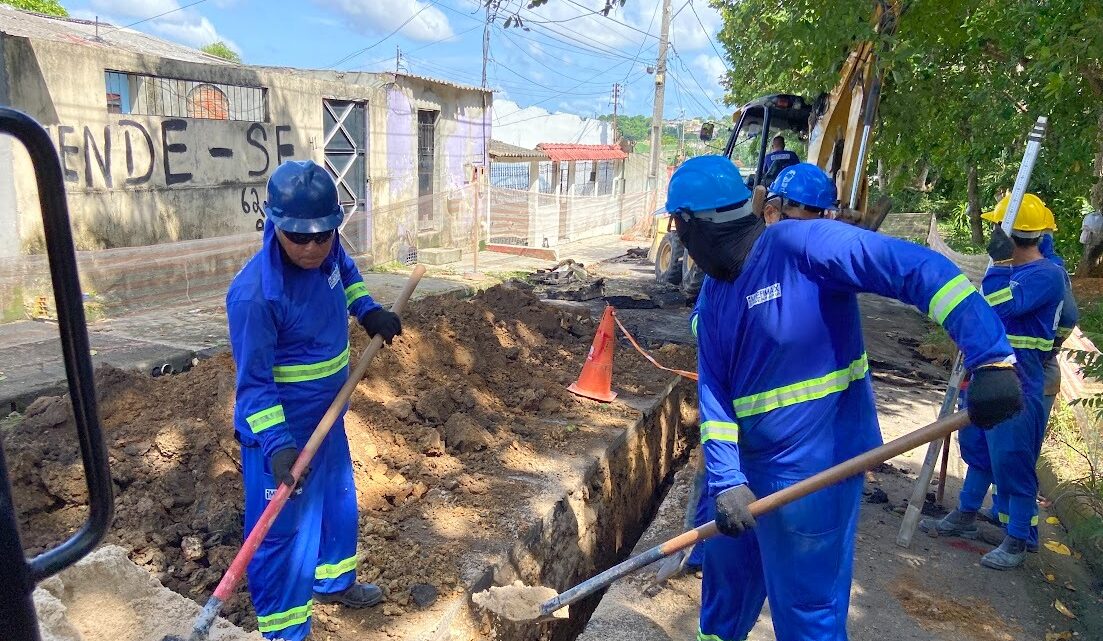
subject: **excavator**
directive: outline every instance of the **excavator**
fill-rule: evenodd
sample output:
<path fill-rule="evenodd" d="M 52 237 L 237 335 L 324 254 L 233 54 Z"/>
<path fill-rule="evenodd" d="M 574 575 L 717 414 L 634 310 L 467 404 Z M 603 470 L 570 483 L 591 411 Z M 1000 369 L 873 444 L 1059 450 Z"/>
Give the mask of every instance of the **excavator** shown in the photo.
<path fill-rule="evenodd" d="M 785 139 L 787 148 L 796 151 L 801 158 L 822 168 L 835 180 L 840 198 L 838 217 L 868 229 L 878 229 L 892 205 L 885 196 L 867 208 L 867 186 L 864 174 L 880 94 L 883 75 L 871 42 L 861 42 L 851 51 L 840 71 L 839 80 L 831 92 L 812 99 L 792 94 L 771 94 L 752 100 L 736 110 L 732 118 L 733 126 L 722 153 L 736 163 L 750 188 L 767 188 L 773 177 L 765 161 L 773 138 L 780 135 Z M 696 298 L 703 276 L 671 229 L 669 216 L 664 209 L 655 213 L 651 228 L 652 242 L 648 257 L 654 263 L 656 280 L 678 286 L 690 302 Z M 892 34 L 901 11 L 896 1 L 879 2 L 872 21 L 879 33 Z"/>

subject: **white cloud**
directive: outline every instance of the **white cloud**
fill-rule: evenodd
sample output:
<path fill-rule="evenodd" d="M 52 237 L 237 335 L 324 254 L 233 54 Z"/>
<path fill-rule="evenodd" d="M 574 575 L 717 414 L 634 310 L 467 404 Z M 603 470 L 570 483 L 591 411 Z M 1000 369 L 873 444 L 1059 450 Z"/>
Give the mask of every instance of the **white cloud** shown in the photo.
<path fill-rule="evenodd" d="M 241 53 L 240 47 L 230 39 L 220 34 L 209 19 L 192 9 L 181 9 L 177 0 L 92 0 L 90 4 L 92 11 L 80 13 L 90 13 L 99 12 L 100 17 L 113 16 L 112 22 L 119 26 L 161 14 L 167 14 L 134 26 L 139 29 L 191 47 L 199 48 L 220 40 L 237 53 Z"/>
<path fill-rule="evenodd" d="M 113 15 L 131 18 L 143 18 L 178 9 L 180 5 L 176 0 L 93 0 L 89 3 L 92 9 Z"/>
<path fill-rule="evenodd" d="M 719 86 L 719 82 L 726 72 L 726 67 L 723 61 L 716 56 L 705 53 L 700 53 L 692 60 L 692 67 L 702 71 L 704 78 L 701 79 L 708 81 L 701 83 L 707 88 Z"/>
<path fill-rule="evenodd" d="M 335 12 L 348 21 L 353 28 L 363 33 L 373 35 L 385 35 L 398 28 L 409 19 L 410 22 L 401 27 L 401 35 L 416 41 L 427 41 L 453 37 L 454 33 L 448 19 L 440 9 L 419 1 L 409 2 L 393 2 L 378 0 L 339 0 L 333 1 L 315 0 L 315 3 L 325 10 Z"/>
<path fill-rule="evenodd" d="M 241 53 L 240 48 L 231 40 L 219 34 L 213 25 L 207 18 L 202 16 L 184 14 L 177 20 L 156 20 L 151 23 L 151 30 L 169 39 L 197 48 L 219 41 L 224 42 L 228 47 L 236 52 Z"/>
<path fill-rule="evenodd" d="M 686 6 L 673 20 L 671 31 L 673 40 L 680 51 L 687 52 L 699 49 L 707 49 L 711 51 L 712 47 L 709 42 L 710 37 L 716 45 L 720 47 L 717 35 L 722 25 L 722 20 L 720 14 L 706 3 L 698 1 L 693 3 L 693 7 Z M 692 10 L 696 9 L 697 15 L 701 18 L 699 23 Z M 705 31 L 701 29 L 703 23 Z"/>

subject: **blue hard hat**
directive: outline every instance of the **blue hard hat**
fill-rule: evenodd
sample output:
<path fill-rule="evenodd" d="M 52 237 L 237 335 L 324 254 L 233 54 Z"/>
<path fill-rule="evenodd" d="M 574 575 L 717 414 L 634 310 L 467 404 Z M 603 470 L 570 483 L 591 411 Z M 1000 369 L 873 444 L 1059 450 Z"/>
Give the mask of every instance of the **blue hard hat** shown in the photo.
<path fill-rule="evenodd" d="M 338 202 L 337 187 L 330 175 L 312 160 L 295 161 L 291 160 L 283 163 L 270 176 L 267 186 L 267 199 L 264 204 L 265 214 L 278 229 L 289 232 L 314 233 L 335 229 L 343 222 L 344 212 Z"/>
<path fill-rule="evenodd" d="M 771 195 L 777 195 L 806 206 L 821 209 L 834 209 L 837 205 L 837 190 L 833 181 L 824 171 L 814 164 L 803 162 L 788 167 L 781 171 L 769 189 Z"/>
<path fill-rule="evenodd" d="M 721 155 L 705 155 L 688 159 L 677 168 L 670 179 L 666 204 L 667 211 L 672 213 L 680 210 L 690 213 L 711 210 L 723 209 L 748 200 L 751 196 L 750 189 L 745 185 L 737 168 L 731 160 Z"/>

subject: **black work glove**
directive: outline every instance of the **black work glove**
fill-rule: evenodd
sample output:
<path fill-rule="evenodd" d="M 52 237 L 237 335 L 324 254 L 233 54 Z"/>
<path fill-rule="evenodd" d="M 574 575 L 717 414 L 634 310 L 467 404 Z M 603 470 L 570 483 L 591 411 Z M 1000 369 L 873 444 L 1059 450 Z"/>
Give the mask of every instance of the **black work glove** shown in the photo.
<path fill-rule="evenodd" d="M 996 225 L 991 234 L 990 240 L 986 249 L 988 254 L 994 262 L 1009 261 L 1012 257 L 1014 246 L 1013 242 L 1003 230 L 1002 225 Z"/>
<path fill-rule="evenodd" d="M 270 466 L 272 475 L 276 481 L 292 488 L 292 496 L 295 496 L 296 482 L 291 472 L 293 466 L 299 455 L 299 451 L 293 447 L 288 447 L 279 450 L 272 454 L 270 461 Z M 300 483 L 305 480 L 308 470 L 305 470 L 299 480 Z"/>
<path fill-rule="evenodd" d="M 386 343 L 391 344 L 394 337 L 402 334 L 401 322 L 397 314 L 381 308 L 377 308 L 362 315 L 359 319 L 360 324 L 370 336 L 381 335 Z"/>
<path fill-rule="evenodd" d="M 715 499 L 716 515 L 716 523 L 719 531 L 727 536 L 737 537 L 756 525 L 755 519 L 749 509 L 749 505 L 755 501 L 756 497 L 745 483 L 721 492 Z"/>
<path fill-rule="evenodd" d="M 1017 414 L 1023 407 L 1021 382 L 1013 365 L 1000 363 L 982 366 L 976 369 L 972 374 L 967 393 L 967 409 L 969 417 L 973 424 L 983 429 L 989 429 Z"/>

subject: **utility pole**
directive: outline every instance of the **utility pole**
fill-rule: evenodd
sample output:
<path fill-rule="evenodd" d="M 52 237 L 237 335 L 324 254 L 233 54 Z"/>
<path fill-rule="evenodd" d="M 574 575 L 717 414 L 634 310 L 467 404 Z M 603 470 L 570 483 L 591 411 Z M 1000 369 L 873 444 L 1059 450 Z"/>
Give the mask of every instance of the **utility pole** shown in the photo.
<path fill-rule="evenodd" d="M 496 16 L 496 8 L 492 10 L 491 3 L 487 3 L 483 35 L 481 83 L 482 91 L 482 146 L 483 150 L 481 171 L 476 171 L 475 190 L 475 210 L 472 217 L 473 225 L 472 271 L 464 275 L 468 279 L 478 280 L 483 277 L 478 268 L 478 254 L 480 247 L 480 229 L 484 219 L 488 231 L 490 227 L 490 188 L 489 139 L 490 117 L 486 91 L 487 87 L 487 67 L 490 43 L 490 29 Z M 479 201 L 480 183 L 482 187 L 482 199 Z"/>
<path fill-rule="evenodd" d="M 671 0 L 663 0 L 663 10 L 657 62 L 655 72 L 655 94 L 653 112 L 651 138 L 651 154 L 649 166 L 649 177 L 648 181 L 650 189 L 656 189 L 658 185 L 658 173 L 662 151 L 663 111 L 665 95 L 665 84 L 666 62 L 669 30 L 671 21 Z"/>
<path fill-rule="evenodd" d="M 619 143 L 618 116 L 618 111 L 620 92 L 620 84 L 616 82 L 613 86 L 613 92 L 612 96 L 613 100 L 613 109 L 612 128 L 613 126 L 612 143 L 615 145 Z"/>
<path fill-rule="evenodd" d="M 400 68 L 400 61 L 401 57 L 400 50 L 400 46 L 396 44 L 395 72 L 396 76 L 399 72 Z"/>

